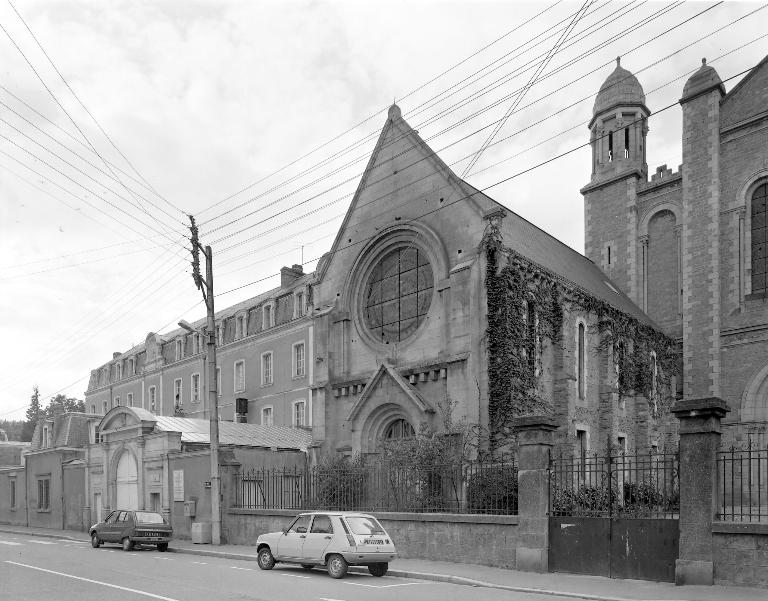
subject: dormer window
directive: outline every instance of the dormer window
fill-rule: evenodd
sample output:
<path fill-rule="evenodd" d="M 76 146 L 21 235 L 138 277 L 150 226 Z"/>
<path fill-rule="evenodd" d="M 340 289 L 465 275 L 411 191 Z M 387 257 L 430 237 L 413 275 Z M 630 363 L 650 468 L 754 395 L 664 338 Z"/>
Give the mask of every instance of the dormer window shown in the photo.
<path fill-rule="evenodd" d="M 131 357 L 128 361 L 128 375 L 133 376 L 131 375 L 135 375 L 135 359 Z"/>
<path fill-rule="evenodd" d="M 223 346 L 224 342 L 225 322 L 222 322 L 216 325 L 216 340 L 218 346 Z"/>
<path fill-rule="evenodd" d="M 298 291 L 294 292 L 294 318 L 302 317 L 305 313 L 305 295 L 303 289 Z"/>
<path fill-rule="evenodd" d="M 43 428 L 41 444 L 41 448 L 48 448 L 49 446 L 49 428 L 46 424 Z"/>
<path fill-rule="evenodd" d="M 197 332 L 192 334 L 192 351 L 194 355 L 198 354 L 202 352 L 201 335 Z"/>
<path fill-rule="evenodd" d="M 263 305 L 263 329 L 267 329 L 274 326 L 274 302 L 270 302 Z"/>
<path fill-rule="evenodd" d="M 236 317 L 236 321 L 235 323 L 236 327 L 235 338 L 240 339 L 245 337 L 247 333 L 247 322 L 245 314 L 241 314 Z"/>
<path fill-rule="evenodd" d="M 177 339 L 175 342 L 175 360 L 177 361 L 181 360 L 184 356 L 184 343 L 183 339 Z"/>

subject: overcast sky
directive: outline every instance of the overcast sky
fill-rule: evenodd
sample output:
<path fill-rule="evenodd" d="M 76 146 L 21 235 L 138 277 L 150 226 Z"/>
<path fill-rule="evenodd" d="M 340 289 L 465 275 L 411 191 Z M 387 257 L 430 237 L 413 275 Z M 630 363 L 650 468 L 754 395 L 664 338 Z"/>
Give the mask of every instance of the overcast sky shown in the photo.
<path fill-rule="evenodd" d="M 406 119 L 459 175 L 510 108 L 517 105 L 465 179 L 511 209 L 583 253 L 583 200 L 578 190 L 589 181 L 590 157 L 588 147 L 554 158 L 586 143 L 594 96 L 621 54 L 623 66 L 638 75 L 652 113 L 673 105 L 650 119 L 648 167 L 680 164 L 681 117 L 678 102 L 686 79 L 706 58 L 724 80 L 751 68 L 768 53 L 767 12 L 759 2 L 658 2 L 594 0 L 522 99 L 516 100 L 583 2 L 533 3 L 452 1 L 300 2 L 109 1 L 77 2 L 12 0 L 29 31 L 6 0 L 0 4 L 0 131 L 0 313 L 2 317 L 0 419 L 22 418 L 35 384 L 45 400 L 59 392 L 82 399 L 90 371 L 144 339 L 149 331 L 168 332 L 181 317 L 191 321 L 203 317 L 205 308 L 189 274 L 185 213 L 197 215 L 203 241 L 213 246 L 218 309 L 276 287 L 280 266 L 303 262 L 308 272 L 328 249 L 394 99 Z M 740 76 L 725 83 L 731 90 Z"/>

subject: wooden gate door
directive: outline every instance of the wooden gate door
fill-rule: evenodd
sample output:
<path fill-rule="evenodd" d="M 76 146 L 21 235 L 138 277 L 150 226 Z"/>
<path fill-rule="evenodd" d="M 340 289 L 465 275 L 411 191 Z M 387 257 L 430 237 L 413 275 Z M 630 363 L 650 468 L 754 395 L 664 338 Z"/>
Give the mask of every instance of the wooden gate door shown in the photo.
<path fill-rule="evenodd" d="M 622 453 L 603 457 L 559 458 L 550 462 L 549 571 L 565 572 L 612 577 L 674 582 L 674 570 L 679 548 L 679 495 L 677 457 L 676 453 L 639 455 Z"/>

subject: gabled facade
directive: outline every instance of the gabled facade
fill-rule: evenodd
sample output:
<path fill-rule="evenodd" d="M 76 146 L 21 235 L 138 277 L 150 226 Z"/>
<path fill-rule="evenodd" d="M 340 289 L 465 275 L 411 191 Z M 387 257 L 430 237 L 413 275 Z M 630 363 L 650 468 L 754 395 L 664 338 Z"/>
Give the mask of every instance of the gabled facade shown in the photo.
<path fill-rule="evenodd" d="M 663 164 L 647 179 L 646 140 L 648 115 L 643 90 L 636 78 L 618 64 L 599 92 L 591 121 L 593 164 L 591 182 L 584 187 L 586 256 L 602 268 L 669 335 L 681 341 L 683 353 L 677 394 L 686 398 L 722 397 L 731 408 L 725 433 L 730 439 L 765 443 L 768 414 L 768 315 L 766 202 L 768 183 L 768 56 L 727 93 L 715 69 L 704 63 L 686 83 L 681 95 L 683 164 L 675 172 Z M 639 132 L 627 151 L 606 155 L 607 140 L 623 139 L 625 128 Z"/>

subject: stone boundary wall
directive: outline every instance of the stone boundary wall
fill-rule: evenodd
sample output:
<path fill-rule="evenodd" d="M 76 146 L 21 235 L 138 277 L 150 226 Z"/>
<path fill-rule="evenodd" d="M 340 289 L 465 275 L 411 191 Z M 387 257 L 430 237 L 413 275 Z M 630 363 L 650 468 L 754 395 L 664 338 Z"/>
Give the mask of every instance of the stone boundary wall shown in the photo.
<path fill-rule="evenodd" d="M 714 522 L 712 528 L 715 552 L 715 569 L 714 576 L 715 584 L 768 587 L 768 523 Z"/>
<path fill-rule="evenodd" d="M 515 516 L 374 512 L 376 516 L 393 539 L 400 557 L 479 564 L 497 567 L 516 568 L 516 550 L 520 541 L 519 518 Z M 288 525 L 301 510 L 269 510 L 225 509 L 223 516 L 223 530 L 228 544 L 254 545 L 258 536 L 263 533 L 279 531 Z"/>

